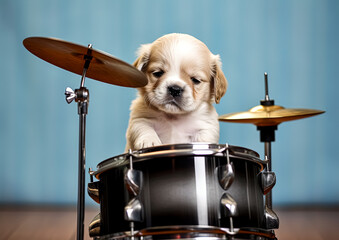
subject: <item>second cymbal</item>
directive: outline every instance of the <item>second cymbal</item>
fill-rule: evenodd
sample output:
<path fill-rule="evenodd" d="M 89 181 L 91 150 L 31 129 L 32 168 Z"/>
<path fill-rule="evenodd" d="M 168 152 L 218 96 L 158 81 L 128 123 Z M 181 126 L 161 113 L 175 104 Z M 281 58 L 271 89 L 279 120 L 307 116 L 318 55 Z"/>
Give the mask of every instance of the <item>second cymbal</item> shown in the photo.
<path fill-rule="evenodd" d="M 249 111 L 233 113 L 222 115 L 219 117 L 219 121 L 239 123 L 249 123 L 253 124 L 257 126 L 275 126 L 283 122 L 295 120 L 310 117 L 323 113 L 325 112 L 320 110 L 306 109 L 292 109 L 294 108 L 287 109 L 283 107 L 277 105 L 267 106 L 259 105 L 250 109 Z"/>
<path fill-rule="evenodd" d="M 69 71 L 77 74 L 82 75 L 85 61 L 84 58 L 88 52 L 89 48 L 79 45 L 54 38 L 36 37 L 28 37 L 23 42 L 24 46 L 33 54 L 42 59 L 52 64 Z M 115 85 L 127 87 L 142 87 L 146 85 L 148 81 L 145 75 L 140 71 L 131 65 L 120 60 L 106 53 L 94 49 L 90 49 L 90 56 L 92 59 L 86 74 L 87 77 L 103 82 Z"/>

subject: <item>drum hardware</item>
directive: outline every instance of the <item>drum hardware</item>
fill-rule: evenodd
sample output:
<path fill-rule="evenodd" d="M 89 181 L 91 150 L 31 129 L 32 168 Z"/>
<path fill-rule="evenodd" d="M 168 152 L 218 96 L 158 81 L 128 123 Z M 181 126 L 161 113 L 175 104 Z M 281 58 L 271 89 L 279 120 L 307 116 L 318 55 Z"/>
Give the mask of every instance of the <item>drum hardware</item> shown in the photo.
<path fill-rule="evenodd" d="M 101 219 L 100 213 L 96 215 L 90 223 L 89 226 L 89 233 L 90 237 L 92 237 L 100 235 L 100 231 Z"/>
<path fill-rule="evenodd" d="M 90 167 L 88 172 L 90 176 L 90 182 L 88 184 L 87 191 L 89 196 L 96 202 L 100 204 L 99 193 L 99 182 L 94 182 L 93 177 L 93 173 L 94 173 Z"/>
<path fill-rule="evenodd" d="M 265 196 L 265 210 L 264 208 L 265 223 L 266 229 L 275 229 L 279 228 L 279 219 L 277 215 L 273 210 L 272 201 L 272 190 L 276 183 L 276 177 L 275 173 L 270 170 L 271 168 L 271 163 L 266 154 L 265 159 L 266 161 L 267 159 L 267 166 L 263 172 L 261 173 L 262 187 L 263 192 Z M 267 153 L 265 149 L 265 154 Z M 271 147 L 269 144 L 269 148 Z"/>
<path fill-rule="evenodd" d="M 226 193 L 225 192 L 221 199 L 221 210 L 228 218 L 229 216 L 229 227 L 228 234 L 233 235 L 234 235 L 240 230 L 238 229 L 234 229 L 233 218 L 233 217 L 238 215 L 238 211 L 237 202 L 232 198 L 230 194 Z"/>
<path fill-rule="evenodd" d="M 130 168 L 125 172 L 124 179 L 125 185 L 130 195 L 130 198 L 132 198 L 125 207 L 124 210 L 124 220 L 130 222 L 130 236 L 132 240 L 134 240 L 134 222 L 139 222 L 143 221 L 143 207 L 141 202 L 139 198 L 140 193 L 142 189 L 143 181 L 143 176 L 142 172 L 137 170 L 133 169 L 133 160 L 132 151 L 130 148 L 129 152 L 129 156 Z"/>
<path fill-rule="evenodd" d="M 225 216 L 229 217 L 229 234 L 231 235 L 236 234 L 238 230 L 234 229 L 233 221 L 232 217 L 237 215 L 238 213 L 237 204 L 236 202 L 229 193 L 224 193 L 224 194 L 221 199 L 221 212 L 225 212 L 224 213 Z M 229 151 L 229 146 L 227 142 L 225 145 L 225 153 L 226 159 L 227 161 L 225 166 L 219 167 L 222 169 L 222 173 L 221 177 L 219 174 L 219 182 L 221 186 L 224 190 L 226 190 L 230 187 L 234 180 L 235 175 L 234 172 L 234 167 L 232 163 L 230 162 Z"/>
<path fill-rule="evenodd" d="M 138 196 L 140 193 L 142 186 L 142 178 L 143 180 L 142 172 L 137 170 L 133 169 L 133 157 L 132 152 L 133 151 L 129 150 L 129 159 L 130 167 L 126 172 L 124 178 L 126 188 L 130 194 L 134 197 Z"/>
<path fill-rule="evenodd" d="M 263 172 L 261 172 L 261 184 L 263 192 L 265 196 L 265 207 L 264 212 L 265 218 L 265 225 L 267 229 L 277 229 L 279 226 L 279 219 L 277 215 L 272 209 L 272 197 L 268 195 L 272 194 L 272 190 L 276 183 L 276 177 L 275 173 L 269 170 L 270 168 L 268 167 L 267 166 Z M 266 160 L 268 164 L 266 165 L 268 166 L 270 162 L 267 156 L 265 156 L 265 160 Z"/>
<path fill-rule="evenodd" d="M 125 216 L 125 220 L 130 222 L 130 236 L 132 240 L 134 239 L 135 232 L 134 229 L 134 222 L 139 221 L 141 221 L 142 213 L 143 208 L 142 207 L 140 200 L 134 198 L 125 206 L 124 210 Z"/>
<path fill-rule="evenodd" d="M 265 195 L 270 192 L 273 187 L 275 186 L 276 182 L 276 177 L 275 173 L 271 171 L 267 171 L 267 167 L 265 170 L 266 171 L 261 172 L 261 182 L 262 190 Z M 265 156 L 266 163 L 267 162 L 269 162 L 267 156 Z"/>
<path fill-rule="evenodd" d="M 88 186 L 87 191 L 89 196 L 96 202 L 100 204 L 99 195 L 99 182 L 91 182 L 87 184 L 89 185 Z"/>
<path fill-rule="evenodd" d="M 143 73 L 132 66 L 105 53 L 93 49 L 91 44 L 86 47 L 54 38 L 36 37 L 31 37 L 24 39 L 23 44 L 28 51 L 40 58 L 54 65 L 74 73 L 81 75 L 81 79 L 80 88 L 74 91 L 67 86 L 65 93 L 67 103 L 71 103 L 74 99 L 78 104 L 79 126 L 78 173 L 78 192 L 77 215 L 77 239 L 82 240 L 84 232 L 84 201 L 85 179 L 85 166 L 86 146 L 85 142 L 86 126 L 86 116 L 88 112 L 89 94 L 88 89 L 84 87 L 86 77 L 88 77 L 103 82 L 120 86 L 129 87 L 142 87 L 146 85 L 148 80 Z M 93 182 L 93 188 L 89 187 L 88 191 L 92 193 L 91 197 L 97 200 L 97 194 L 94 189 L 98 189 Z"/>
<path fill-rule="evenodd" d="M 92 171 L 92 167 L 91 169 L 90 167 L 88 172 L 90 176 L 90 183 L 89 181 L 88 186 L 87 190 L 88 194 L 93 200 L 99 204 L 100 204 L 99 191 L 99 182 L 94 182 L 93 175 L 94 171 Z M 92 220 L 89 225 L 89 233 L 90 237 L 92 237 L 100 235 L 101 215 L 99 212 Z"/>
<path fill-rule="evenodd" d="M 93 174 L 94 172 L 91 167 L 90 167 L 88 172 L 90 176 L 90 182 L 92 183 L 94 181 Z"/>
<path fill-rule="evenodd" d="M 219 173 L 219 182 L 221 186 L 224 190 L 227 190 L 232 183 L 233 183 L 235 175 L 234 173 L 234 169 L 233 165 L 230 161 L 229 154 L 229 146 L 227 142 L 225 148 L 227 163 L 226 165 L 221 167 L 222 171 L 220 175 Z"/>

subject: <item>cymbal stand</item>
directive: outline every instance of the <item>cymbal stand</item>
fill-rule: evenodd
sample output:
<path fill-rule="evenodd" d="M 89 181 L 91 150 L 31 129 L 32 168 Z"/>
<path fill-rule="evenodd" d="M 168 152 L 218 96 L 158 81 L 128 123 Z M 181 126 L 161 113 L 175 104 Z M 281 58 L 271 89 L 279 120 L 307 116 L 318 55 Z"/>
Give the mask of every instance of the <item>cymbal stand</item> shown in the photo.
<path fill-rule="evenodd" d="M 88 68 L 92 59 L 91 52 L 92 54 L 92 45 L 89 43 L 87 53 L 84 57 L 84 64 L 82 76 L 81 81 L 80 88 L 73 91 L 71 88 L 67 87 L 65 92 L 66 98 L 67 103 L 70 104 L 74 99 L 78 104 L 79 126 L 79 141 L 78 164 L 78 189 L 77 212 L 77 240 L 82 240 L 84 237 L 84 224 L 85 192 L 85 172 L 86 146 L 85 142 L 86 138 L 86 116 L 88 111 L 89 97 L 89 93 L 88 89 L 84 87 L 85 79 Z"/>
<path fill-rule="evenodd" d="M 272 155 L 271 142 L 275 141 L 275 130 L 277 130 L 277 124 L 272 126 L 257 126 L 257 130 L 260 131 L 260 142 L 264 142 L 265 148 L 265 159 L 267 163 L 265 171 L 262 175 L 262 180 L 265 197 L 265 211 L 266 229 L 275 229 L 279 227 L 279 218 L 273 210 L 272 201 L 272 189 L 276 182 L 276 177 L 274 172 L 272 172 Z M 274 106 L 274 100 L 269 100 L 268 89 L 268 84 L 267 73 L 265 73 L 265 100 L 260 101 L 261 105 L 266 106 Z"/>

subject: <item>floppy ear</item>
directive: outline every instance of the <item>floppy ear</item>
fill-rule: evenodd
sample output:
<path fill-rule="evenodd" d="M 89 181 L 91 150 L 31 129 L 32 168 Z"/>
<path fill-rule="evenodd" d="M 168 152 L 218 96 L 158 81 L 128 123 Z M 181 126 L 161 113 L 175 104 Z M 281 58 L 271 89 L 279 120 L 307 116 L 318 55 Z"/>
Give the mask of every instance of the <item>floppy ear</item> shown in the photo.
<path fill-rule="evenodd" d="M 139 70 L 143 72 L 146 66 L 149 61 L 150 54 L 151 50 L 151 44 L 144 44 L 143 46 L 142 44 L 140 48 L 139 48 L 137 53 L 138 57 L 133 64 L 133 66 L 137 68 Z"/>
<path fill-rule="evenodd" d="M 215 102 L 219 104 L 220 100 L 222 97 L 226 92 L 228 84 L 227 80 L 222 70 L 222 66 L 221 62 L 220 57 L 219 55 L 213 55 L 214 59 L 213 73 L 214 87 L 214 94 Z"/>

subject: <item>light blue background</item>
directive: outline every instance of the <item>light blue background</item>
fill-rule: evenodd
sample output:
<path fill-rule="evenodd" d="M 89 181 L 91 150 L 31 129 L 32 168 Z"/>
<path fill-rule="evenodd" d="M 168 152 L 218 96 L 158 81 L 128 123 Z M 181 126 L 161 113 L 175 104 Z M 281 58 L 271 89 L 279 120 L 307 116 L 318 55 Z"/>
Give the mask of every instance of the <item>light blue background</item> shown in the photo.
<path fill-rule="evenodd" d="M 26 37 L 35 36 L 54 37 L 86 46 L 91 42 L 94 48 L 108 53 L 131 64 L 136 57 L 135 53 L 140 44 L 148 43 L 167 33 L 176 32 L 188 33 L 205 42 L 212 52 L 220 54 L 225 74 L 229 82 L 228 93 L 216 107 L 219 114 L 245 111 L 258 104 L 264 97 L 264 71 L 269 73 L 270 97 L 279 105 L 289 108 L 307 108 L 325 110 L 325 114 L 279 125 L 275 141 L 272 145 L 273 159 L 273 169 L 276 173 L 278 181 L 273 194 L 275 204 L 339 204 L 338 87 L 339 67 L 339 2 L 335 0 L 148 0 L 108 0 L 104 1 L 68 0 L 51 1 L 41 0 L 0 0 L 0 44 L 1 48 L 0 71 L 0 183 L 0 204 L 76 204 L 77 193 L 78 116 L 76 103 L 69 105 L 64 101 L 64 91 L 67 86 L 78 89 L 80 77 L 45 62 L 31 54 L 23 47 L 22 42 Z M 90 92 L 90 102 L 87 120 L 87 166 L 95 169 L 97 164 L 107 158 L 120 154 L 124 151 L 125 135 L 129 114 L 129 106 L 136 94 L 136 89 L 114 86 L 87 79 L 86 86 Z M 254 125 L 221 123 L 221 142 L 250 148 L 263 155 L 264 145 L 259 142 L 259 133 Z M 94 202 L 86 196 L 88 204 Z"/>

